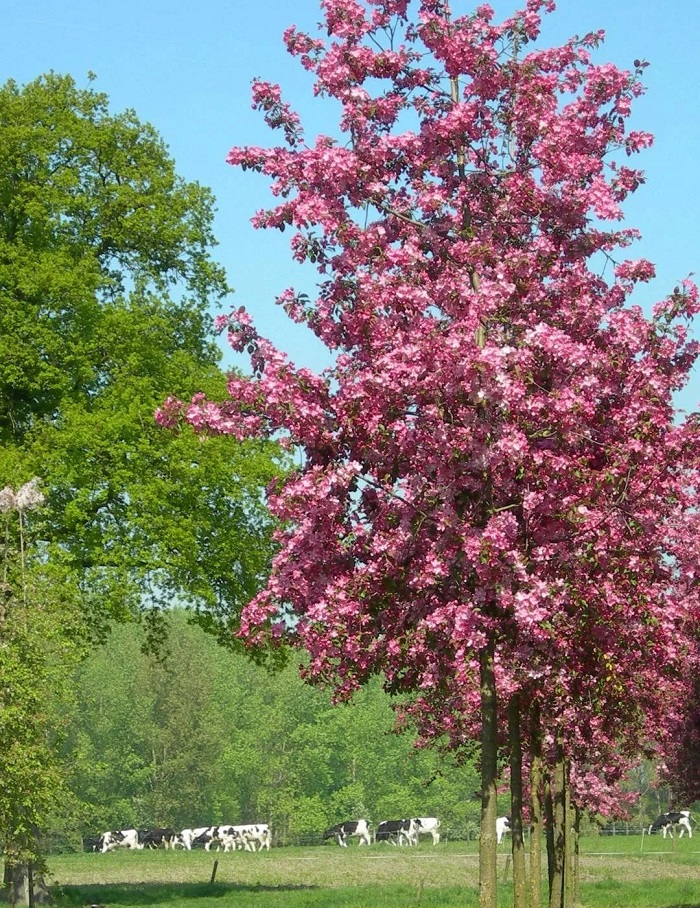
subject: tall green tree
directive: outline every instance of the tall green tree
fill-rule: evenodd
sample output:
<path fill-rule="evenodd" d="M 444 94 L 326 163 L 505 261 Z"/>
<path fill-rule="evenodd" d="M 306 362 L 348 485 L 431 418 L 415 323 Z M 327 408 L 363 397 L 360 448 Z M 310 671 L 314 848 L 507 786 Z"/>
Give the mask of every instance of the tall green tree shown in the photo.
<path fill-rule="evenodd" d="M 189 605 L 198 619 L 229 642 L 241 607 L 259 587 L 271 557 L 270 519 L 262 504 L 262 488 L 285 468 L 276 445 L 211 438 L 203 444 L 192 432 L 168 433 L 154 425 L 153 411 L 168 393 L 223 392 L 227 384 L 212 331 L 212 310 L 230 291 L 224 273 L 212 258 L 214 200 L 208 189 L 181 178 L 159 134 L 132 111 L 111 114 L 106 96 L 90 87 L 80 89 L 71 77 L 51 73 L 22 87 L 11 81 L 0 87 L 0 485 L 17 489 L 35 475 L 41 476 L 45 506 L 24 516 L 31 545 L 21 566 L 27 573 L 21 584 L 60 610 L 60 602 L 78 603 L 80 620 L 73 629 L 77 641 L 103 637 L 111 621 L 147 614 L 152 634 L 158 634 L 161 609 L 176 600 Z M 14 674 L 8 662 L 9 695 L 40 701 L 46 685 L 32 677 L 21 658 Z M 13 811 L 21 805 L 9 795 L 0 804 L 0 822 L 7 846 L 17 830 Z M 0 750 L 10 752 L 19 744 L 19 725 L 4 724 Z M 36 829 L 50 812 L 50 799 L 37 798 Z M 17 854 L 29 854 L 33 846 L 24 836 Z M 29 636 L 16 651 L 24 656 L 32 652 Z M 6 636 L 12 627 L 6 622 L 0 630 Z"/>
<path fill-rule="evenodd" d="M 235 791 L 224 791 L 222 760 L 232 729 L 221 717 L 222 701 L 235 686 L 231 678 L 226 681 L 227 653 L 200 630 L 189 625 L 181 609 L 172 614 L 166 653 L 157 658 L 143 652 L 144 630 L 132 625 L 115 628 L 108 642 L 85 661 L 77 676 L 77 709 L 73 712 L 65 752 L 71 763 L 70 784 L 78 800 L 87 806 L 85 832 L 135 825 L 192 825 L 194 818 L 202 818 L 202 823 L 213 823 L 239 814 Z"/>
<path fill-rule="evenodd" d="M 261 501 L 261 489 L 281 468 L 276 445 L 239 443 L 213 438 L 203 443 L 188 432 L 173 435 L 156 428 L 152 413 L 168 392 L 223 392 L 226 383 L 211 329 L 211 310 L 230 292 L 223 271 L 211 258 L 214 203 L 210 190 L 180 178 L 160 136 L 131 111 L 111 115 L 105 94 L 77 87 L 71 77 L 49 74 L 23 87 L 9 81 L 0 90 L 0 480 L 15 485 L 41 474 L 47 496 L 42 529 L 47 554 L 60 560 L 78 579 L 96 628 L 108 617 L 125 617 L 132 609 L 182 599 L 224 632 L 240 607 L 256 589 L 270 559 L 269 519 Z"/>

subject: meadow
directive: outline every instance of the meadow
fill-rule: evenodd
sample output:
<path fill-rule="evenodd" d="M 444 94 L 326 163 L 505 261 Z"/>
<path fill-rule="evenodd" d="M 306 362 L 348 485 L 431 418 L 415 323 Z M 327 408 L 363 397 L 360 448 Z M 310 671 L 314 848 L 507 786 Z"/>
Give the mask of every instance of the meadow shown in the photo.
<path fill-rule="evenodd" d="M 330 846 L 274 848 L 269 852 L 252 854 L 240 851 L 232 853 L 167 851 L 116 852 L 105 854 L 68 854 L 51 856 L 50 871 L 58 908 L 98 904 L 114 908 L 193 906 L 197 908 L 340 908 L 471 908 L 478 904 L 477 887 L 478 864 L 476 843 L 450 842 L 434 847 L 426 843 L 412 849 L 375 845 L 368 848 Z M 700 838 L 675 840 L 634 836 L 598 837 L 584 838 L 581 849 L 581 904 L 587 908 L 700 908 Z M 500 906 L 512 905 L 508 850 L 504 844 L 500 853 Z"/>

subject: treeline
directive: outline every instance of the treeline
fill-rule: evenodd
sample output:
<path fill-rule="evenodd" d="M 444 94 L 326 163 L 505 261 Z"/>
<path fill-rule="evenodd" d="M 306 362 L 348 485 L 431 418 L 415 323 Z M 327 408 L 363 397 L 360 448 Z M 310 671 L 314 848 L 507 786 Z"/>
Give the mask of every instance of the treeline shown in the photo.
<path fill-rule="evenodd" d="M 170 613 L 167 639 L 157 657 L 144 652 L 145 632 L 137 624 L 115 626 L 105 644 L 90 655 L 76 671 L 73 702 L 66 712 L 61 745 L 68 789 L 64 812 L 55 818 L 48 845 L 53 848 L 79 848 L 83 836 L 113 828 L 267 822 L 272 826 L 275 844 L 318 843 L 325 828 L 345 819 L 365 817 L 372 821 L 409 816 L 439 816 L 444 838 L 474 838 L 479 830 L 479 777 L 476 762 L 442 758 L 435 749 L 417 749 L 411 733 L 397 734 L 390 700 L 377 681 L 360 690 L 351 704 L 333 705 L 329 694 L 302 683 L 296 663 L 274 672 L 220 646 L 212 635 L 189 623 L 184 609 Z M 654 766 L 645 762 L 636 769 L 627 786 L 640 796 L 629 820 L 640 827 L 670 807 L 668 790 L 655 784 Z M 508 795 L 502 792 L 498 811 L 508 814 Z"/>
<path fill-rule="evenodd" d="M 328 695 L 301 682 L 296 663 L 274 673 L 222 648 L 212 637 L 188 623 L 184 611 L 172 612 L 168 640 L 159 659 L 143 653 L 143 632 L 135 625 L 115 627 L 107 643 L 88 658 L 77 672 L 74 702 L 62 745 L 68 768 L 68 781 L 74 800 L 70 835 L 54 837 L 54 846 L 77 844 L 81 835 L 112 828 L 170 825 L 177 827 L 223 823 L 269 822 L 278 844 L 319 840 L 325 828 L 344 819 L 366 817 L 373 821 L 415 815 L 438 815 L 446 832 L 461 836 L 478 831 L 478 773 L 473 763 L 444 765 L 436 751 L 417 750 L 411 736 L 392 733 L 395 719 L 388 697 L 376 682 L 359 692 L 352 704 L 333 706 Z"/>

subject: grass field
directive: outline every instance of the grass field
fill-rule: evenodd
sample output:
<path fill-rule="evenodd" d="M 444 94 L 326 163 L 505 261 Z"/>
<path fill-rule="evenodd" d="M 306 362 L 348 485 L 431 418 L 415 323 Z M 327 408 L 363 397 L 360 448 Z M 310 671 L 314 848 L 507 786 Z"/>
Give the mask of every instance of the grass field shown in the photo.
<path fill-rule="evenodd" d="M 109 908 L 132 908 L 136 906 L 193 906 L 197 908 L 436 908 L 470 908 L 477 905 L 478 861 L 476 843 L 452 842 L 434 847 L 426 843 L 417 848 L 395 848 L 384 845 L 343 849 L 333 846 L 273 849 L 268 853 L 236 853 L 143 851 L 52 856 L 50 866 L 57 906 L 105 905 Z M 700 838 L 677 840 L 631 837 L 586 838 L 581 845 L 581 903 L 588 908 L 700 908 Z M 512 903 L 508 869 L 508 848 L 503 844 L 500 859 L 500 904 L 505 908 Z M 215 883 L 210 883 L 214 862 L 218 860 Z"/>

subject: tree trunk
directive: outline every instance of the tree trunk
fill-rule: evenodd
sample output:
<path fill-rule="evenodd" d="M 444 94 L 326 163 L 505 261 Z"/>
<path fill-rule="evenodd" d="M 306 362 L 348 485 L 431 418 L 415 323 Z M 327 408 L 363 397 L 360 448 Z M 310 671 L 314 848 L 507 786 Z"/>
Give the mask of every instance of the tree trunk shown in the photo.
<path fill-rule="evenodd" d="M 580 904 L 580 878 L 579 874 L 580 866 L 580 835 L 581 813 L 579 808 L 575 806 L 572 813 L 573 819 L 573 845 L 572 894 L 572 904 L 576 906 Z"/>
<path fill-rule="evenodd" d="M 511 819 L 513 870 L 513 908 L 528 908 L 528 893 L 523 832 L 523 800 L 522 767 L 521 716 L 520 695 L 515 694 L 509 699 L 508 710 L 508 720 L 510 755 Z"/>
<path fill-rule="evenodd" d="M 11 864 L 6 862 L 4 874 L 6 897 L 10 905 L 17 906 L 26 906 L 32 908 L 37 905 L 45 905 L 52 902 L 52 897 L 44 878 L 43 872 L 34 868 L 32 864 L 23 863 Z"/>
<path fill-rule="evenodd" d="M 497 900 L 497 858 L 496 835 L 497 800 L 497 696 L 494 669 L 494 641 L 490 640 L 487 646 L 480 654 L 481 730 L 481 820 L 479 858 L 479 908 L 496 908 Z"/>
<path fill-rule="evenodd" d="M 531 738 L 530 743 L 531 755 L 530 780 L 530 908 L 540 908 L 541 900 L 542 845 L 543 824 L 542 819 L 542 796 L 543 774 L 542 751 L 542 736 L 539 707 L 537 704 L 533 704 L 531 712 Z"/>
<path fill-rule="evenodd" d="M 544 786 L 544 800 L 545 804 L 547 863 L 548 875 L 548 885 L 549 899 L 551 900 L 554 872 L 554 814 L 551 769 L 548 769 Z"/>
<path fill-rule="evenodd" d="M 51 902 L 52 898 L 44 878 L 46 865 L 39 848 L 39 829 L 33 825 L 31 833 L 24 833 L 16 842 L 6 841 L 4 851 L 4 879 L 6 900 L 12 905 L 27 906 L 31 908 Z"/>
<path fill-rule="evenodd" d="M 564 792 L 565 814 L 565 871 L 564 904 L 565 908 L 572 908 L 574 901 L 575 884 L 574 867 L 574 814 L 570 794 L 570 763 L 567 758 L 564 765 Z"/>
<path fill-rule="evenodd" d="M 567 908 L 567 838 L 566 794 L 567 790 L 566 779 L 566 761 L 560 744 L 558 742 L 555 761 L 552 797 L 553 809 L 552 866 L 550 892 L 550 908 Z"/>

